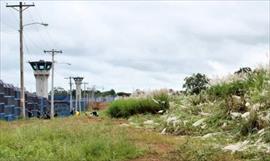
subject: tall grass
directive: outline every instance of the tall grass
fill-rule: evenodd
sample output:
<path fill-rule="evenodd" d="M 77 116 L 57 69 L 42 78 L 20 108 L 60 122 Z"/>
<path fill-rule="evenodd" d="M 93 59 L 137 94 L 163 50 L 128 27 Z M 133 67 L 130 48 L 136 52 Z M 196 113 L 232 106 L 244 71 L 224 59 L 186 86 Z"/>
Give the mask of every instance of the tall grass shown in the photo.
<path fill-rule="evenodd" d="M 169 108 L 169 98 L 166 92 L 154 92 L 152 96 L 151 97 L 143 98 L 133 98 L 123 99 L 117 100 L 111 103 L 107 111 L 110 116 L 113 117 L 117 118 L 122 117 L 126 118 L 133 115 L 138 114 L 152 113 L 153 114 L 157 113 L 160 110 L 165 110 Z"/>
<path fill-rule="evenodd" d="M 231 95 L 234 95 L 243 96 L 246 94 L 252 94 L 253 91 L 262 92 L 265 88 L 265 86 L 269 84 L 270 77 L 268 72 L 264 69 L 257 69 L 251 73 L 247 73 L 244 77 L 232 81 L 219 83 L 211 86 L 207 91 L 209 95 L 215 98 L 221 98 L 223 99 Z"/>
<path fill-rule="evenodd" d="M 32 123 L 18 127 L 7 126 L 5 123 L 0 123 L 1 127 L 0 132 L 0 161 L 35 161 L 39 160 L 43 161 L 75 161 L 79 160 L 86 161 L 97 161 L 120 160 L 126 160 L 140 155 L 142 151 L 136 148 L 136 147 L 128 138 L 125 129 L 119 128 L 116 129 L 109 125 L 104 123 L 92 124 L 87 123 L 87 120 L 81 121 L 75 118 L 70 118 L 66 119 L 57 119 L 47 122 L 36 120 Z"/>

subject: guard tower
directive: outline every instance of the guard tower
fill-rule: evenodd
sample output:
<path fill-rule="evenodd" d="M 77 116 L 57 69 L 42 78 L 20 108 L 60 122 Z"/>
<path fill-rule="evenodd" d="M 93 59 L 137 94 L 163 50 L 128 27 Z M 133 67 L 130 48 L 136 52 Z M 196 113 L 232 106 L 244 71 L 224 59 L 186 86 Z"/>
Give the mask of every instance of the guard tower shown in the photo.
<path fill-rule="evenodd" d="M 34 69 L 34 74 L 36 81 L 36 94 L 39 96 L 43 97 L 48 98 L 48 79 L 50 72 L 50 70 L 52 66 L 52 62 L 51 61 L 47 61 L 41 60 L 39 61 L 35 61 L 29 62 L 32 67 L 33 71 Z"/>
<path fill-rule="evenodd" d="M 76 99 L 75 106 L 75 110 L 78 111 L 78 104 L 79 106 L 79 111 L 81 114 L 81 102 L 80 104 L 81 96 L 81 86 L 83 78 L 84 77 L 73 77 L 74 81 L 75 81 L 76 89 Z"/>

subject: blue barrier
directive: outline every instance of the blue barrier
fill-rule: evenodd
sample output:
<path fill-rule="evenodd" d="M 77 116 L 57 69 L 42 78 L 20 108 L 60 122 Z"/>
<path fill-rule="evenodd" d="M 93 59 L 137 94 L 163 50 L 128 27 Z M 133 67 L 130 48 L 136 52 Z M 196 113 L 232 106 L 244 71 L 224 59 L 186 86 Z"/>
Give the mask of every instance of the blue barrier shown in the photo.
<path fill-rule="evenodd" d="M 5 113 L 0 113 L 0 120 L 4 120 L 5 118 Z"/>
<path fill-rule="evenodd" d="M 5 105 L 4 108 L 4 113 L 7 114 L 12 114 L 12 113 L 14 110 L 15 106 L 13 105 Z"/>
<path fill-rule="evenodd" d="M 20 116 L 21 111 L 20 107 L 15 107 L 14 110 L 14 115 L 16 116 Z"/>
<path fill-rule="evenodd" d="M 5 115 L 5 120 L 7 121 L 11 121 L 15 120 L 15 118 L 13 114 L 9 114 Z"/>
<path fill-rule="evenodd" d="M 0 93 L 0 103 L 4 103 L 5 101 L 4 97 L 4 93 Z"/>
<path fill-rule="evenodd" d="M 0 103 L 0 113 L 4 113 L 4 109 L 5 105 L 4 103 Z"/>

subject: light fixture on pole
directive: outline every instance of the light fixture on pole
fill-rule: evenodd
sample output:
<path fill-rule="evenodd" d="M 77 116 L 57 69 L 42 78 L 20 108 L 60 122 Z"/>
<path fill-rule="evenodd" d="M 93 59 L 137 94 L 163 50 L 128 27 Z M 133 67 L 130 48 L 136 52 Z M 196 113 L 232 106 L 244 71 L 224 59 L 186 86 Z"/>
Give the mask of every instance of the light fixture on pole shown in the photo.
<path fill-rule="evenodd" d="M 26 26 L 30 25 L 39 24 L 44 26 L 48 26 L 48 24 L 42 23 L 36 23 L 38 22 L 23 25 L 23 11 L 30 7 L 34 7 L 35 6 L 33 2 L 33 4 L 26 4 L 21 2 L 20 1 L 18 5 L 8 5 L 7 3 L 6 7 L 10 7 L 19 12 L 19 19 L 20 17 L 19 26 L 19 31 L 20 39 L 19 37 L 20 43 L 20 105 L 22 109 L 22 111 L 21 113 L 23 118 L 25 118 L 25 100 L 24 83 L 24 62 L 23 45 L 23 28 Z"/>
<path fill-rule="evenodd" d="M 62 51 L 61 50 L 57 50 L 53 49 L 51 50 L 44 50 L 44 53 L 50 53 L 52 56 L 52 65 L 51 70 L 52 68 L 52 72 L 51 76 L 52 74 L 51 81 L 51 115 L 50 113 L 51 116 L 49 117 L 54 118 L 54 66 L 55 62 L 54 58 L 55 54 L 62 53 Z"/>

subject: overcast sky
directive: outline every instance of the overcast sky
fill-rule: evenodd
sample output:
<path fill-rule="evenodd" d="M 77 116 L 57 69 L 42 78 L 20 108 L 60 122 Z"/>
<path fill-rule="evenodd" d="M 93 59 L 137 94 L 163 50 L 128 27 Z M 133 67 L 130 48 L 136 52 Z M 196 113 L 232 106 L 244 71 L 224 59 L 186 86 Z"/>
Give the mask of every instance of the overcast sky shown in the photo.
<path fill-rule="evenodd" d="M 63 78 L 70 76 L 83 76 L 85 81 L 89 82 L 89 86 L 95 85 L 106 90 L 113 88 L 119 91 L 131 91 L 137 88 L 142 89 L 170 88 L 181 89 L 184 77 L 199 72 L 204 73 L 211 77 L 222 76 L 232 72 L 243 66 L 255 67 L 267 63 L 267 54 L 269 50 L 269 5 L 269 1 L 249 2 L 251 1 L 227 2 L 196 1 L 188 2 L 163 2 L 159 1 L 137 2 L 71 2 L 59 1 L 55 2 L 35 1 L 35 7 L 31 7 L 24 11 L 24 24 L 35 22 L 48 22 L 48 27 L 37 25 L 24 27 L 25 79 L 26 90 L 35 91 L 35 79 L 31 68 L 27 61 L 32 60 L 51 60 L 50 56 L 43 53 L 44 49 L 48 50 L 53 48 L 63 50 L 63 54 L 55 56 L 57 61 L 55 72 L 55 86 L 60 86 L 68 88 L 68 81 Z M 19 40 L 18 27 L 19 23 L 18 12 L 10 8 L 5 8 L 6 2 L 1 2 L 1 80 L 19 86 Z M 9 2 L 9 4 L 17 4 L 17 2 Z M 67 61 L 71 66 L 65 65 Z"/>

